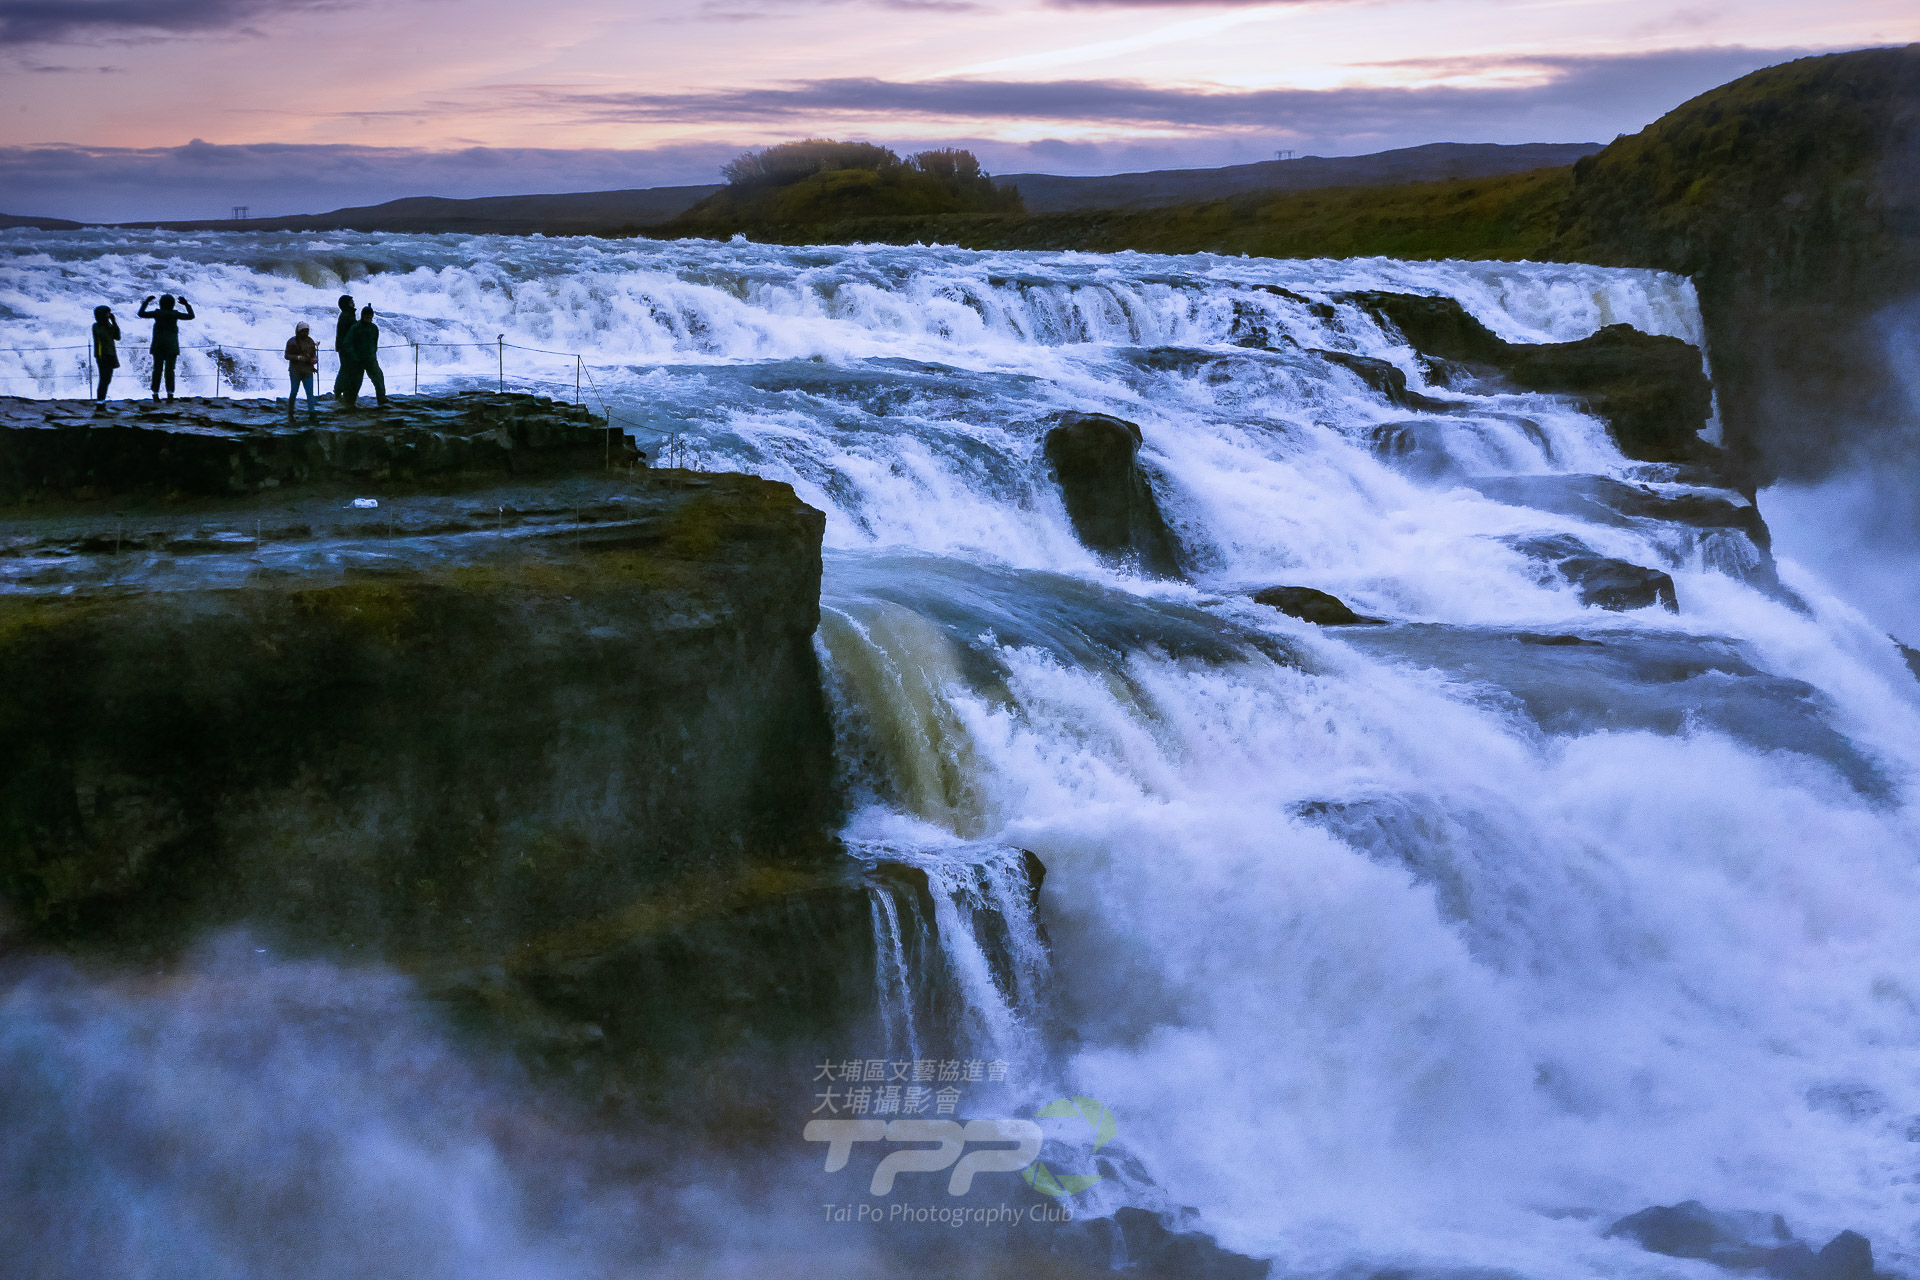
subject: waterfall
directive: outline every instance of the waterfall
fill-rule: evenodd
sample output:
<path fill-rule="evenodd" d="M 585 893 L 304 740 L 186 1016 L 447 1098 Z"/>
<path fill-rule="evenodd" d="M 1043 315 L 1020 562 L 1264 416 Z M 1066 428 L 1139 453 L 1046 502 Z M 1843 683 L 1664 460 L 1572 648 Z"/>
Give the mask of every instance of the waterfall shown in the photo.
<path fill-rule="evenodd" d="M 189 341 L 277 349 L 296 319 L 327 315 L 342 288 L 377 308 L 389 342 L 493 342 L 583 354 L 615 412 L 648 428 L 688 432 L 700 463 L 781 478 L 829 516 L 820 649 L 832 690 L 852 815 L 843 839 L 870 897 L 888 1054 L 992 1056 L 1021 1064 L 1028 1101 L 1093 1096 L 1117 1116 L 1113 1179 L 1088 1203 L 1176 1205 L 1223 1244 L 1297 1272 L 1466 1267 L 1554 1277 L 1637 1274 L 1649 1258 L 1601 1229 L 1621 1213 L 1682 1200 L 1782 1212 L 1805 1238 L 1866 1231 L 1884 1268 L 1913 1266 L 1920 1121 L 1920 691 L 1891 642 L 1790 559 L 1775 565 L 1750 535 L 1607 506 L 1595 493 L 1740 501 L 1669 465 L 1630 461 L 1578 402 L 1448 376 L 1346 294 L 1365 289 L 1447 295 L 1508 341 L 1569 341 L 1616 322 L 1701 342 L 1691 286 L 1666 274 L 1580 266 L 965 252 L 942 247 L 816 247 L 411 236 L 8 232 L 1 302 L 14 346 L 61 346 L 98 302 L 184 291 L 204 318 Z M 1193 570 L 1182 582 L 1143 578 L 1080 545 L 1041 451 L 1046 421 L 1061 410 L 1108 412 L 1142 428 L 1142 464 Z M 1672 576 L 1679 609 L 1602 610 L 1518 548 L 1551 537 Z M 1254 588 L 1318 587 L 1389 626 L 1319 629 L 1251 601 Z M 425 386 L 491 385 L 496 350 L 434 347 Z M 0 392 L 52 394 L 66 357 L 0 353 Z M 527 356 L 508 380 L 571 397 L 573 362 Z M 279 387 L 272 350 L 242 357 L 242 395 Z M 1417 399 L 1383 392 L 1344 355 L 1390 365 Z"/>

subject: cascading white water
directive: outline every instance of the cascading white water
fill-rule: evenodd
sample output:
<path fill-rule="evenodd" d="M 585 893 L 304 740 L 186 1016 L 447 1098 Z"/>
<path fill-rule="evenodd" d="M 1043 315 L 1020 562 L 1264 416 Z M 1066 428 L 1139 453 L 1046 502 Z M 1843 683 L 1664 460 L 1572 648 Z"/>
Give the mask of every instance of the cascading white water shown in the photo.
<path fill-rule="evenodd" d="M 324 320 L 343 285 L 381 312 L 387 342 L 508 342 L 584 355 L 616 413 L 650 428 L 689 432 L 703 461 L 785 479 L 830 517 L 822 644 L 843 727 L 857 850 L 924 870 L 976 1035 L 1030 1059 L 1035 1098 L 1087 1093 L 1113 1109 L 1133 1178 L 1231 1246 L 1312 1273 L 1391 1265 L 1504 1267 L 1533 1277 L 1671 1273 L 1675 1264 L 1600 1234 L 1618 1213 L 1677 1200 L 1778 1211 L 1815 1243 L 1845 1226 L 1871 1234 L 1882 1266 L 1910 1267 L 1920 1245 L 1911 1190 L 1920 1174 L 1919 692 L 1891 643 L 1789 562 L 1781 574 L 1805 607 L 1752 581 L 1745 539 L 1647 520 L 1585 518 L 1485 496 L 1489 477 L 1590 475 L 1670 486 L 1674 473 L 1621 458 L 1599 422 L 1552 396 L 1451 392 L 1342 290 L 1446 293 L 1511 341 L 1566 340 L 1619 321 L 1700 341 L 1690 288 L 1667 275 L 1571 266 L 1333 262 L 413 237 L 5 233 L 1 301 L 10 347 L 81 343 L 91 306 L 171 289 L 195 300 L 200 339 L 276 350 L 297 318 Z M 1141 425 L 1157 491 L 1196 570 L 1189 583 L 1151 582 L 1099 561 L 1075 537 L 1039 453 L 1043 419 L 1061 409 L 1107 411 Z M 1607 614 L 1537 571 L 1510 541 L 1555 533 L 1674 576 L 1682 611 Z M 1375 633 L 1320 631 L 1249 602 L 1240 592 L 1277 583 L 1318 587 L 1397 625 Z M 1446 411 L 1401 409 L 1315 348 L 1387 359 Z M 1049 973 L 1006 858 L 1019 848 L 1045 862 Z M 72 358 L 0 352 L 0 391 L 50 395 Z M 492 381 L 495 350 L 431 348 L 432 384 Z M 509 382 L 572 394 L 572 361 L 509 363 Z M 1007 921 L 1014 964 L 996 971 L 970 914 L 989 905 Z M 909 958 L 898 916 L 877 920 L 894 1001 Z M 271 350 L 243 369 L 243 392 L 279 386 Z M 1543 631 L 1600 643 L 1541 647 L 1519 638 Z"/>

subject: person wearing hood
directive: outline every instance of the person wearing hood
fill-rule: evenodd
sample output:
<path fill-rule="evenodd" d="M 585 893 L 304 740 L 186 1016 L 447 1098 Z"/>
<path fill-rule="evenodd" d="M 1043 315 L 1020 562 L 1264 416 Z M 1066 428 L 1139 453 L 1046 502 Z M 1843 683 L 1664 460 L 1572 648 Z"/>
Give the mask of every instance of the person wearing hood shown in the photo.
<path fill-rule="evenodd" d="M 122 335 L 116 319 L 109 305 L 99 305 L 94 310 L 95 321 L 92 327 L 92 341 L 94 362 L 98 372 L 98 385 L 95 396 L 97 404 L 105 402 L 114 371 L 119 365 L 117 343 Z"/>
<path fill-rule="evenodd" d="M 359 368 L 347 395 L 348 406 L 356 404 L 361 373 L 373 382 L 377 405 L 386 406 L 389 402 L 384 380 L 384 374 L 378 362 L 378 343 L 380 330 L 374 322 L 374 309 L 369 305 L 362 308 L 359 321 L 353 326 L 348 335 L 349 348 Z"/>
<path fill-rule="evenodd" d="M 157 311 L 150 309 L 156 300 L 152 295 L 147 296 L 137 313 L 138 318 L 153 320 L 152 350 L 153 361 L 151 397 L 158 400 L 163 376 L 169 402 L 175 398 L 176 363 L 180 352 L 179 321 L 197 318 L 190 303 L 184 296 L 179 297 L 177 310 L 175 295 L 168 294 L 159 296 Z"/>
<path fill-rule="evenodd" d="M 309 324 L 300 321 L 296 328 L 296 334 L 286 343 L 285 356 L 289 367 L 290 385 L 288 400 L 288 421 L 290 426 L 294 421 L 296 403 L 300 389 L 304 386 L 310 418 L 315 415 L 314 384 L 318 361 L 317 344 L 311 336 Z"/>
<path fill-rule="evenodd" d="M 357 396 L 362 375 L 351 353 L 349 337 L 356 320 L 354 299 L 349 295 L 341 295 L 338 300 L 339 314 L 336 320 L 336 339 L 335 348 L 339 363 L 333 390 L 334 399 L 349 402 Z"/>

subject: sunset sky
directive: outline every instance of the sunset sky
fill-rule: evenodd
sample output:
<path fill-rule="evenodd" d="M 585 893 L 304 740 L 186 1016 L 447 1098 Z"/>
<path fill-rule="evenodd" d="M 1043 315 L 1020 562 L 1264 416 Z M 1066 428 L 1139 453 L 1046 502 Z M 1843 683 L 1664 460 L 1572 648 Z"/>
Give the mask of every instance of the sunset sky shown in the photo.
<path fill-rule="evenodd" d="M 678 5 L 565 0 L 0 0 L 0 211 L 94 218 L 219 216 L 237 202 L 263 213 L 313 211 L 413 194 L 474 195 L 712 182 L 719 163 L 742 148 L 810 134 L 866 138 L 898 146 L 968 144 L 995 170 L 1082 173 L 1248 162 L 1290 147 L 1304 154 L 1352 154 L 1435 141 L 1607 141 L 1724 80 L 1803 53 L 1920 40 L 1920 7 L 1911 0 L 1699 0 L 1306 0 L 1266 3 L 1045 0 L 700 0 Z"/>

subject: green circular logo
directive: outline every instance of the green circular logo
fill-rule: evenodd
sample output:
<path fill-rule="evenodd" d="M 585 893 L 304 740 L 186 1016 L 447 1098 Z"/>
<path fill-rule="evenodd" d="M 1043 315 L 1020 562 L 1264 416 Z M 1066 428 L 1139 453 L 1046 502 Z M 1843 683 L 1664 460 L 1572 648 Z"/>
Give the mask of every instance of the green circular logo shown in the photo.
<path fill-rule="evenodd" d="M 1105 1105 L 1094 1099 L 1086 1097 L 1056 1100 L 1036 1112 L 1036 1118 L 1083 1118 L 1094 1130 L 1093 1151 L 1098 1151 L 1116 1136 L 1117 1126 L 1114 1116 Z M 1036 1191 L 1054 1197 L 1062 1197 L 1076 1193 L 1101 1181 L 1100 1174 L 1076 1174 L 1055 1175 L 1042 1161 L 1036 1160 L 1022 1171 L 1022 1178 Z"/>

